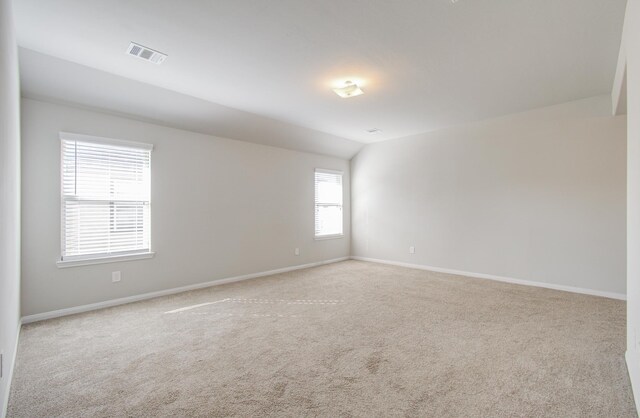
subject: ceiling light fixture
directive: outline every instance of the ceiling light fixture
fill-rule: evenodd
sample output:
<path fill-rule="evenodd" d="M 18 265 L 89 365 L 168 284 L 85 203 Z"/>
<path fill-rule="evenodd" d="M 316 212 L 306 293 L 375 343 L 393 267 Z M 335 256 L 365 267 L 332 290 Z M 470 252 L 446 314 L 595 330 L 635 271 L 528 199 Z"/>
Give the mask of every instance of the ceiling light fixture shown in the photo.
<path fill-rule="evenodd" d="M 363 94 L 364 92 L 358 85 L 350 81 L 346 81 L 344 87 L 334 88 L 333 90 L 337 95 L 343 98 L 347 98 L 357 96 Z"/>
<path fill-rule="evenodd" d="M 382 133 L 382 130 L 377 128 L 371 128 L 373 129 L 369 129 L 365 132 L 369 132 L 367 133 L 372 134 Z"/>

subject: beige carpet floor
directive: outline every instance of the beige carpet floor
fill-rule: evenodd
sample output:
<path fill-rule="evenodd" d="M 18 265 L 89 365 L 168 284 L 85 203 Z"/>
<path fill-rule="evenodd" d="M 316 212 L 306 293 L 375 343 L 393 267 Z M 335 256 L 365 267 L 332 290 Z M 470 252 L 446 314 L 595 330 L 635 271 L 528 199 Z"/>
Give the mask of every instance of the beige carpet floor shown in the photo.
<path fill-rule="evenodd" d="M 636 417 L 624 362 L 625 340 L 625 302 L 615 300 L 356 261 L 340 263 L 180 294 L 28 325 L 22 331 L 9 407 L 9 417 L 211 417 L 223 416 L 348 417 L 399 416 L 452 417 Z"/>

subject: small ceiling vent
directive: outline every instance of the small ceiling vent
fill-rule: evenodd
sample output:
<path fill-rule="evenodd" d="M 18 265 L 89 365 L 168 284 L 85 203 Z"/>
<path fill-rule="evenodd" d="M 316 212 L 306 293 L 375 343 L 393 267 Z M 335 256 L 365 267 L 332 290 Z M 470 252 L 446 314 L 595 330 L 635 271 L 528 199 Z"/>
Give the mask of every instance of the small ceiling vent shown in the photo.
<path fill-rule="evenodd" d="M 152 62 L 156 64 L 161 64 L 167 57 L 167 55 L 138 44 L 131 42 L 127 50 L 127 53 L 142 59 Z"/>

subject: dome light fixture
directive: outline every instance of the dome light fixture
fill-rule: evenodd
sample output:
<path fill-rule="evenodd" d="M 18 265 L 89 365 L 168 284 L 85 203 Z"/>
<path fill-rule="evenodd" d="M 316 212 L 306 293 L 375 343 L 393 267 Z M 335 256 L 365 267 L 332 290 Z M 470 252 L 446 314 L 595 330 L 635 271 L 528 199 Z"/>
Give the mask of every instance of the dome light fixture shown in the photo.
<path fill-rule="evenodd" d="M 363 94 L 364 92 L 358 85 L 350 81 L 346 81 L 344 87 L 334 88 L 333 90 L 337 95 L 343 98 L 347 98 L 357 96 Z"/>

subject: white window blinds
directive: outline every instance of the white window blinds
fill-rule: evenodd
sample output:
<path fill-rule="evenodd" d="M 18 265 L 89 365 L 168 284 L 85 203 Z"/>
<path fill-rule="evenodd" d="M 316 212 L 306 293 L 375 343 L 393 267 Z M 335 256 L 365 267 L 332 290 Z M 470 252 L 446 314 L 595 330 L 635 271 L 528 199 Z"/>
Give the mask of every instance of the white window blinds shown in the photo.
<path fill-rule="evenodd" d="M 80 260 L 121 255 L 150 252 L 150 157 L 152 145 L 85 136 L 75 134 L 61 133 L 62 151 L 62 260 Z"/>
<path fill-rule="evenodd" d="M 342 172 L 329 170 L 315 169 L 315 237 L 324 237 L 339 236 L 343 234 L 343 209 Z"/>

